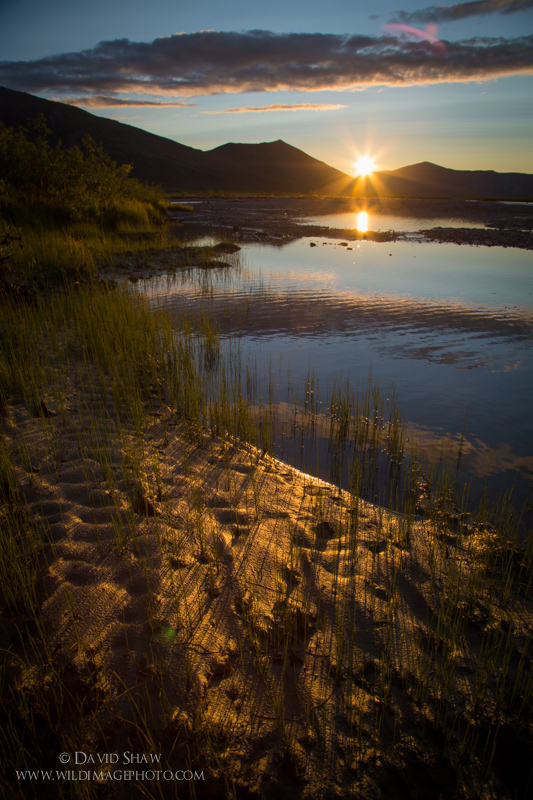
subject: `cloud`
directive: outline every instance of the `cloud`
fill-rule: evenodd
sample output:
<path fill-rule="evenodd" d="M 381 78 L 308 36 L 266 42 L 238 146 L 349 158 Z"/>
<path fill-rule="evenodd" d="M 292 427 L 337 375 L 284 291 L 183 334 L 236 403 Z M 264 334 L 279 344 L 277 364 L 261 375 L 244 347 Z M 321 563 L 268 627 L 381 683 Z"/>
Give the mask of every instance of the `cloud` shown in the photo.
<path fill-rule="evenodd" d="M 60 102 L 71 105 L 92 108 L 119 107 L 171 107 L 175 108 L 184 107 L 193 107 L 198 104 L 179 101 L 152 101 L 141 99 L 136 99 L 118 98 L 111 95 L 89 95 L 91 96 L 69 97 L 60 97 Z"/>
<path fill-rule="evenodd" d="M 290 90 L 295 91 L 344 90 L 380 85 L 396 86 L 448 82 L 482 81 L 512 75 L 533 73 L 533 35 L 513 39 L 481 38 L 447 43 L 447 54 L 444 58 L 428 41 L 413 41 L 392 36 L 342 35 L 318 33 L 277 33 L 255 30 L 246 32 L 204 32 L 173 35 L 146 43 L 124 39 L 102 42 L 93 49 L 51 56 L 36 61 L 0 62 L 0 83 L 15 89 L 37 93 L 107 96 L 111 93 L 133 93 L 179 97 L 230 93 Z"/>
<path fill-rule="evenodd" d="M 321 111 L 336 110 L 349 107 L 341 104 L 318 104 L 304 103 L 302 104 L 273 104 L 261 107 L 254 107 L 248 106 L 223 110 L 207 111 L 199 112 L 202 114 L 224 114 L 260 112 L 287 111 L 297 111 L 304 110 Z"/>
<path fill-rule="evenodd" d="M 493 13 L 510 14 L 529 10 L 533 8 L 533 0 L 476 0 L 472 2 L 461 3 L 450 6 L 433 6 L 411 12 L 399 11 L 395 13 L 395 20 L 406 24 L 415 23 L 445 23 L 464 19 L 468 17 L 488 15 Z"/>

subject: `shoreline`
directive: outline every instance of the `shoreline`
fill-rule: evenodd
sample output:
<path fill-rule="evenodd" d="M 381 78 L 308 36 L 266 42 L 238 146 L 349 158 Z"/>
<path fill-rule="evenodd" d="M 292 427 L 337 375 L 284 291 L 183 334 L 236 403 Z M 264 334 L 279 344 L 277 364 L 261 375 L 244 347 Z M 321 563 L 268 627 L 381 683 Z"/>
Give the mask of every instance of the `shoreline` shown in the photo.
<path fill-rule="evenodd" d="M 232 267 L 231 261 L 222 259 L 239 251 L 239 245 L 257 243 L 280 246 L 302 238 L 322 238 L 346 241 L 347 246 L 362 240 L 381 242 L 403 241 L 413 243 L 427 242 L 452 243 L 459 245 L 533 249 L 533 206 L 525 210 L 523 223 L 516 219 L 516 208 L 521 204 L 507 204 L 497 207 L 493 201 L 447 201 L 379 200 L 357 201 L 346 198 L 212 198 L 194 199 L 194 206 L 187 209 L 174 209 L 169 205 L 166 223 L 171 233 L 182 238 L 188 233 L 194 238 L 213 234 L 225 240 L 214 246 L 195 246 L 182 243 L 167 247 L 156 247 L 137 252 L 122 253 L 114 258 L 112 265 L 101 264 L 98 271 L 101 281 L 110 287 L 125 280 L 135 282 L 161 276 L 182 269 L 197 267 L 211 269 Z M 367 231 L 362 233 L 353 228 L 336 228 L 305 224 L 302 220 L 306 216 L 351 211 L 355 214 L 360 207 L 398 215 L 402 219 L 401 212 L 440 218 L 446 213 L 470 216 L 474 223 L 484 222 L 488 228 L 422 228 L 418 231 Z M 155 240 L 161 235 L 153 233 L 145 241 Z M 529 230 L 522 230 L 521 225 L 529 226 Z"/>
<path fill-rule="evenodd" d="M 451 524 L 439 513 L 411 518 L 373 505 L 293 469 L 250 446 L 212 435 L 208 428 L 187 430 L 184 421 L 155 397 L 145 408 L 141 430 L 114 415 L 105 386 L 86 382 L 75 358 L 62 379 L 70 387 L 60 406 L 47 394 L 33 416 L 23 402 L 9 402 L 2 415 L 5 442 L 14 455 L 16 478 L 38 561 L 37 594 L 41 629 L 28 637 L 28 621 L 3 613 L 4 670 L 15 689 L 31 694 L 35 708 L 58 707 L 40 768 L 56 768 L 60 732 L 83 753 L 162 753 L 162 769 L 204 771 L 207 783 L 195 785 L 196 798 L 223 796 L 228 785 L 236 798 L 388 797 L 393 776 L 396 798 L 412 797 L 413 787 L 452 795 L 509 798 L 527 784 L 526 765 L 511 774 L 506 766 L 512 753 L 521 759 L 533 743 L 531 720 L 519 711 L 531 689 L 533 609 L 520 583 L 532 579 L 526 553 L 503 543 L 487 528 Z M 483 755 L 487 746 L 495 748 L 489 780 Z M 159 784 L 164 797 L 175 798 L 180 788 Z M 507 737 L 492 739 L 494 719 Z M 8 708 L 12 720 L 20 715 L 12 700 Z M 56 796 L 45 784 L 39 797 Z M 93 789 L 105 792 L 100 779 Z"/>
<path fill-rule="evenodd" d="M 533 208 L 519 204 L 498 204 L 487 201 L 472 202 L 464 201 L 429 200 L 365 201 L 342 198 L 303 199 L 299 198 L 195 198 L 192 212 L 175 211 L 169 206 L 169 220 L 192 230 L 200 229 L 208 233 L 210 228 L 238 243 L 259 242 L 278 245 L 303 237 L 321 237 L 358 240 L 363 239 L 386 242 L 399 240 L 452 242 L 456 244 L 513 247 L 533 250 Z M 301 220 L 307 216 L 315 216 L 366 210 L 397 215 L 401 226 L 402 215 L 411 214 L 422 219 L 463 216 L 476 224 L 483 223 L 485 228 L 421 228 L 417 235 L 403 231 L 368 231 L 363 234 L 354 229 L 336 228 L 304 224 Z M 517 220 L 517 212 L 524 221 Z"/>

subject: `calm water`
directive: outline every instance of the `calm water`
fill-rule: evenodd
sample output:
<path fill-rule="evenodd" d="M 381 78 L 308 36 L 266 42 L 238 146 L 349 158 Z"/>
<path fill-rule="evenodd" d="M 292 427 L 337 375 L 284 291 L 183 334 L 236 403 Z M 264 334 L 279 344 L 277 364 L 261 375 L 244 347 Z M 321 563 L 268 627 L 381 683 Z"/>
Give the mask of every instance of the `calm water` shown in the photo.
<path fill-rule="evenodd" d="M 369 209 L 368 214 L 367 230 L 386 231 L 390 230 L 411 232 L 438 227 L 455 228 L 485 228 L 484 223 L 469 221 L 459 217 L 424 217 L 416 216 L 410 217 L 380 213 Z M 347 212 L 308 217 L 303 217 L 297 220 L 300 224 L 320 226 L 343 229 L 358 229 L 358 212 Z"/>
<path fill-rule="evenodd" d="M 330 385 L 335 374 L 350 379 L 353 386 L 367 379 L 370 369 L 387 395 L 393 385 L 411 437 L 416 437 L 427 454 L 435 452 L 444 433 L 458 440 L 464 426 L 469 450 L 462 464 L 478 489 L 490 471 L 489 485 L 495 490 L 518 479 L 518 496 L 525 501 L 533 475 L 533 419 L 531 398 L 533 386 L 533 261 L 530 252 L 514 249 L 457 246 L 453 244 L 350 242 L 351 250 L 330 239 L 297 240 L 285 246 L 246 245 L 240 253 L 241 267 L 219 273 L 193 269 L 173 280 L 152 280 L 143 285 L 154 303 L 178 315 L 182 309 L 213 312 L 225 339 L 238 339 L 244 354 L 250 353 L 257 361 L 259 375 L 271 373 L 279 402 L 287 401 L 287 380 L 298 390 L 312 371 L 321 388 Z"/>

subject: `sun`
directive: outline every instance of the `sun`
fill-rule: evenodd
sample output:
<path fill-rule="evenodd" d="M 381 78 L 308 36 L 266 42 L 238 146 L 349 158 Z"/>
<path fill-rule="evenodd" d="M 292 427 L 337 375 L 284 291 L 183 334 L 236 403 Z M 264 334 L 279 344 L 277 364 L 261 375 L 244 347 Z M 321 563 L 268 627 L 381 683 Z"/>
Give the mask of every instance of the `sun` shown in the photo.
<path fill-rule="evenodd" d="M 375 170 L 375 164 L 374 159 L 367 155 L 359 157 L 355 164 L 356 176 L 365 176 L 370 174 Z"/>

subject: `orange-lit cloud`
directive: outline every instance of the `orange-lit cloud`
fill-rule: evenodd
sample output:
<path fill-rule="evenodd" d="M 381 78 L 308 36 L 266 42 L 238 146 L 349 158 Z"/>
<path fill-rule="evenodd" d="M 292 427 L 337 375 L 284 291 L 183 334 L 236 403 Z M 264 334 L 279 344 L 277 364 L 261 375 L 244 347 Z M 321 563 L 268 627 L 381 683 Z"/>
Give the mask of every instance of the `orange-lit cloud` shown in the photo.
<path fill-rule="evenodd" d="M 92 108 L 119 107 L 171 107 L 175 108 L 184 107 L 193 107 L 197 104 L 180 101 L 153 101 L 141 99 L 118 98 L 111 95 L 87 95 L 89 96 L 71 97 L 61 97 L 59 101 L 71 105 Z"/>
<path fill-rule="evenodd" d="M 388 36 L 344 35 L 317 33 L 292 33 L 280 34 L 267 31 L 230 32 L 203 31 L 198 33 L 177 34 L 145 43 L 125 39 L 102 42 L 91 50 L 52 56 L 34 61 L 0 62 L 0 83 L 10 88 L 39 93 L 85 96 L 107 97 L 117 92 L 186 97 L 211 94 L 290 90 L 294 91 L 345 90 L 383 85 L 400 86 L 446 82 L 482 81 L 507 76 L 533 73 L 533 35 L 512 39 L 479 37 L 465 41 L 446 42 L 447 54 L 443 58 L 424 42 Z"/>
<path fill-rule="evenodd" d="M 222 110 L 206 111 L 199 112 L 202 114 L 223 114 L 268 112 L 281 111 L 299 111 L 303 110 L 322 111 L 336 110 L 349 107 L 341 104 L 318 104 L 304 103 L 302 104 L 272 104 L 267 106 L 257 107 L 246 106 Z"/>

